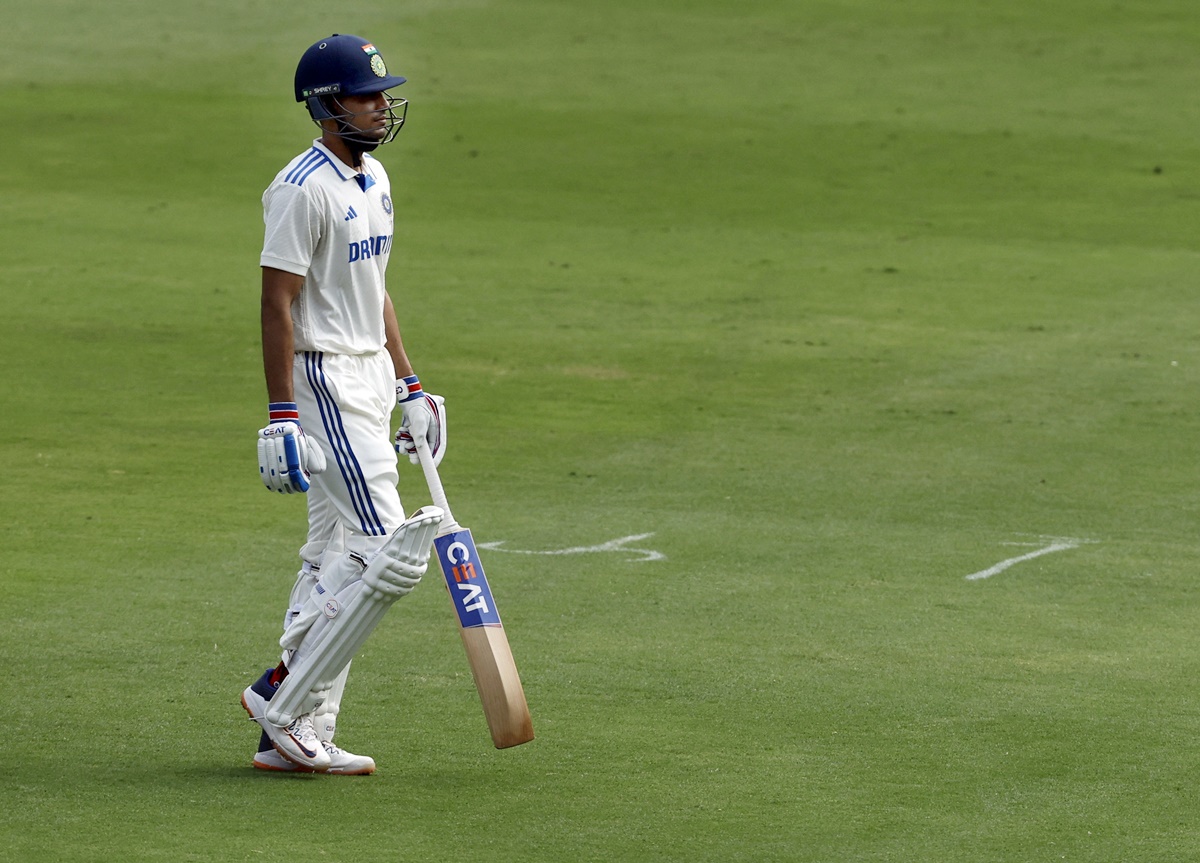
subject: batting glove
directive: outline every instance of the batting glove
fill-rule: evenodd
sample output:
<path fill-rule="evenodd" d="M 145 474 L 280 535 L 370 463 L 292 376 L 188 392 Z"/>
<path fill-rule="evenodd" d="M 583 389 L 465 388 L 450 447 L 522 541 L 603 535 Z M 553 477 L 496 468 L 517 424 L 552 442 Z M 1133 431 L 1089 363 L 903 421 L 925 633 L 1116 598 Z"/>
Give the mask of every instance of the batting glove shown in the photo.
<path fill-rule="evenodd" d="M 269 407 L 270 413 L 270 423 L 259 431 L 258 450 L 260 476 L 267 489 L 288 494 L 305 492 L 309 489 L 311 475 L 325 471 L 326 459 L 320 446 L 306 437 L 299 423 L 298 411 L 295 403 L 271 403 Z"/>
<path fill-rule="evenodd" d="M 423 439 L 427 442 L 435 466 L 440 464 L 445 452 L 447 436 L 446 416 L 443 396 L 425 394 L 416 375 L 396 381 L 397 400 L 402 412 L 402 422 L 395 436 L 396 453 L 405 452 L 413 465 L 419 463 L 414 439 Z"/>

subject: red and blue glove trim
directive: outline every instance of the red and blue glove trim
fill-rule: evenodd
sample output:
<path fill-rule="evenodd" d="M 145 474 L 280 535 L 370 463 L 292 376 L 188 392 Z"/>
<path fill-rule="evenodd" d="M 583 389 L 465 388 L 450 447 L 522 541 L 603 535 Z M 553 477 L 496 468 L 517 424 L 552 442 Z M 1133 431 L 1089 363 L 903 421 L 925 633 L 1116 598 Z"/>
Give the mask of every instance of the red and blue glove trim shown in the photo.
<path fill-rule="evenodd" d="M 293 422 L 299 424 L 299 418 L 298 407 L 295 402 L 277 402 L 275 403 L 269 403 L 269 416 L 270 424 Z"/>
<path fill-rule="evenodd" d="M 396 389 L 397 393 L 397 402 L 401 404 L 415 400 L 424 396 L 424 393 L 418 378 L 415 374 L 397 381 Z"/>

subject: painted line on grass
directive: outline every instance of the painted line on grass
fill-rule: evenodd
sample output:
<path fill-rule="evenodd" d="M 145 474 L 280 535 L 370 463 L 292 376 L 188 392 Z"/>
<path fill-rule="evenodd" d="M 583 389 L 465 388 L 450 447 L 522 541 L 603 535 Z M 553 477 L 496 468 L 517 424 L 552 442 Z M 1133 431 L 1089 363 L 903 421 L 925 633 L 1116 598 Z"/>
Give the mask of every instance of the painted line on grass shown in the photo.
<path fill-rule="evenodd" d="M 1041 537 L 1038 543 L 1020 543 L 1012 542 L 1003 544 L 1018 546 L 1035 546 L 1043 543 L 1047 544 L 1031 552 L 1004 560 L 987 569 L 965 576 L 965 580 L 980 580 L 989 578 L 1002 572 L 1020 563 L 1053 553 L 1074 549 L 1084 544 L 1094 543 L 1098 540 L 1070 538 L 1066 537 Z"/>
<path fill-rule="evenodd" d="M 651 532 L 618 538 L 598 545 L 550 550 L 522 550 L 503 547 L 505 540 L 478 544 L 478 548 L 493 551 L 531 555 L 563 555 L 612 552 L 632 553 L 641 556 L 633 562 L 642 562 L 668 559 L 665 555 L 655 550 L 627 547 L 628 543 L 637 542 L 650 538 L 655 534 Z"/>

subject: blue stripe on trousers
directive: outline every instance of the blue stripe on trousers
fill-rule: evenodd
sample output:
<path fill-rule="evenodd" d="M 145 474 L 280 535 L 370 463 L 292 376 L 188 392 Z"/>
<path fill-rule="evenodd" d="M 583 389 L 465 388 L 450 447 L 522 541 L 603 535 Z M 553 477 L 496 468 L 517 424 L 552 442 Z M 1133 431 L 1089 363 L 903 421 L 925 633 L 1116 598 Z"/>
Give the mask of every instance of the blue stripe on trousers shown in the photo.
<path fill-rule="evenodd" d="M 351 502 L 360 521 L 360 527 L 365 534 L 381 536 L 387 532 L 377 514 L 360 464 L 355 456 L 343 424 L 339 410 L 326 382 L 323 369 L 323 353 L 305 351 L 306 375 L 317 401 L 325 431 L 335 455 L 343 479 L 350 493 Z"/>

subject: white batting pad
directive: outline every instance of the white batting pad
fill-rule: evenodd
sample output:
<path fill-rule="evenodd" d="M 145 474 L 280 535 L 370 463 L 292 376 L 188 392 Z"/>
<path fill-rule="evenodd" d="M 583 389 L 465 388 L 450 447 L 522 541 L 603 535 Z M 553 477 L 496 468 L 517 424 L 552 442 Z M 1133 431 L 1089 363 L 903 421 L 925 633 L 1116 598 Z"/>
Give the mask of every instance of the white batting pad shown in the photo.
<path fill-rule="evenodd" d="M 286 726 L 296 718 L 312 711 L 324 701 L 335 681 L 395 601 L 411 592 L 426 570 L 433 538 L 443 518 L 443 511 L 434 505 L 419 510 L 399 527 L 366 565 L 361 577 L 348 582 L 324 603 L 321 616 L 314 621 L 289 662 L 289 673 L 267 705 L 266 717 L 273 725 Z"/>

